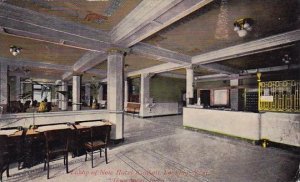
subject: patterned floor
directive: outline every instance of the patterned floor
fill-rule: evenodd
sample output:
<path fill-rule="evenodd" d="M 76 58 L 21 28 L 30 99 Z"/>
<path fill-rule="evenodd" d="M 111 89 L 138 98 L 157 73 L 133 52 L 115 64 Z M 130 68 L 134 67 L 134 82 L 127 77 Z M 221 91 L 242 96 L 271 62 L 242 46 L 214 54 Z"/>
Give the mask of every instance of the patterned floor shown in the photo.
<path fill-rule="evenodd" d="M 217 182 L 246 182 L 250 181 L 261 182 L 284 182 L 293 181 L 300 159 L 300 155 L 274 148 L 264 148 L 240 141 L 182 129 L 182 116 L 171 116 L 146 119 L 134 118 L 131 116 L 125 116 L 125 142 L 117 146 L 111 147 L 109 151 L 109 164 L 105 164 L 104 157 L 95 156 L 95 167 L 91 169 L 91 161 L 84 162 L 84 157 L 70 158 L 70 174 L 65 174 L 63 161 L 56 161 L 50 164 L 50 181 L 90 181 L 113 182 L 202 182 L 210 181 Z M 11 171 L 11 177 L 7 179 L 4 174 L 4 181 L 47 181 L 46 177 L 46 173 L 43 169 L 43 165 L 39 165 L 32 168 L 19 171 L 14 168 Z"/>

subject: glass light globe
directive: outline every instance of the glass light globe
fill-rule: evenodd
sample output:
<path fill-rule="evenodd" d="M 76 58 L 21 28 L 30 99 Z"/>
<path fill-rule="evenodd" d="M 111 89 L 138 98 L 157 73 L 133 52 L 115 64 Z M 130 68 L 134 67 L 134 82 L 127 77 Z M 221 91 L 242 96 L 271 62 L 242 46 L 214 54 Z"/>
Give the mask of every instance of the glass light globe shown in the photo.
<path fill-rule="evenodd" d="M 247 35 L 247 31 L 243 29 L 238 31 L 237 32 L 240 38 L 241 37 L 245 37 Z"/>
<path fill-rule="evenodd" d="M 246 31 L 251 31 L 252 29 L 252 27 L 250 26 L 244 29 L 248 30 Z"/>
<path fill-rule="evenodd" d="M 250 24 L 249 23 L 245 23 L 243 27 L 246 29 L 250 27 Z"/>
<path fill-rule="evenodd" d="M 16 56 L 18 53 L 19 52 L 13 51 L 12 54 L 14 56 Z"/>
<path fill-rule="evenodd" d="M 234 32 L 235 30 L 236 32 L 240 30 L 241 29 L 237 26 L 235 26 L 234 28 Z"/>

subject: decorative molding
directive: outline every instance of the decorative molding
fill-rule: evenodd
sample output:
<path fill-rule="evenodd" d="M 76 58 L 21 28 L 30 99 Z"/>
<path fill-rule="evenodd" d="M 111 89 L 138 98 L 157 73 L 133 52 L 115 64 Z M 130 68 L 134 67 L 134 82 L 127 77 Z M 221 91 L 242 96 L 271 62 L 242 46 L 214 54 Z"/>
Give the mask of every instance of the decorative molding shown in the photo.
<path fill-rule="evenodd" d="M 118 54 L 123 55 L 131 50 L 128 49 L 115 47 L 113 47 L 108 49 L 107 50 L 107 54 L 109 55 L 113 54 L 111 55 Z"/>

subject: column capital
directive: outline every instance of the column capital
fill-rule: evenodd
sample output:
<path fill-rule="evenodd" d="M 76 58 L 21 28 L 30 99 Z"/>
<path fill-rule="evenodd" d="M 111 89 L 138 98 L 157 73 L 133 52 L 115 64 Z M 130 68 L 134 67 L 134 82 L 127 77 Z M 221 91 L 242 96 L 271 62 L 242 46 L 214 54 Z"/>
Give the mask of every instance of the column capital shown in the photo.
<path fill-rule="evenodd" d="M 184 67 L 188 70 L 189 69 L 193 69 L 194 67 L 195 66 L 191 64 Z"/>
<path fill-rule="evenodd" d="M 233 74 L 229 75 L 230 80 L 237 79 L 239 79 L 239 74 Z"/>
<path fill-rule="evenodd" d="M 107 50 L 107 54 L 110 55 L 123 55 L 128 52 L 130 51 L 127 49 L 115 47 L 113 47 L 108 49 Z"/>
<path fill-rule="evenodd" d="M 143 73 L 142 72 L 141 77 L 147 77 L 151 78 L 151 77 L 155 76 L 155 73 Z"/>
<path fill-rule="evenodd" d="M 84 74 L 80 72 L 74 72 L 76 71 L 72 72 L 72 76 L 82 76 Z"/>

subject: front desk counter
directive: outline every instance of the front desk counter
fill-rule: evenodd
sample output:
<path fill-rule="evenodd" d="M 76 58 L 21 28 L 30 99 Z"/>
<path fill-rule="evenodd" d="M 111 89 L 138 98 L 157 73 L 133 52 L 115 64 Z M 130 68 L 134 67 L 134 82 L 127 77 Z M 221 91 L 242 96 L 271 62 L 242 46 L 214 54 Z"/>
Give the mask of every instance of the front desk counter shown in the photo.
<path fill-rule="evenodd" d="M 252 140 L 256 140 L 267 139 L 276 142 L 300 147 L 300 132 L 299 128 L 300 124 L 300 114 L 290 113 L 278 113 L 272 112 L 258 113 L 250 112 L 234 111 L 230 111 L 230 109 L 221 110 L 217 109 L 205 109 L 200 106 L 196 105 L 189 105 L 183 108 L 183 126 L 217 133 Z"/>

